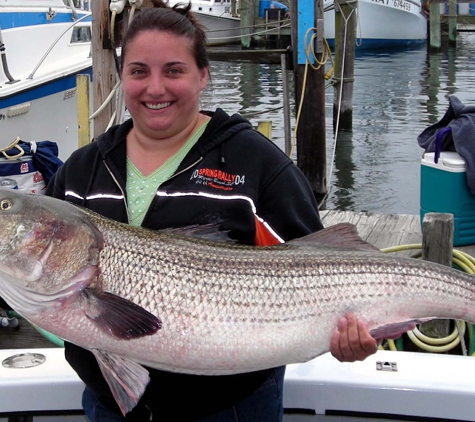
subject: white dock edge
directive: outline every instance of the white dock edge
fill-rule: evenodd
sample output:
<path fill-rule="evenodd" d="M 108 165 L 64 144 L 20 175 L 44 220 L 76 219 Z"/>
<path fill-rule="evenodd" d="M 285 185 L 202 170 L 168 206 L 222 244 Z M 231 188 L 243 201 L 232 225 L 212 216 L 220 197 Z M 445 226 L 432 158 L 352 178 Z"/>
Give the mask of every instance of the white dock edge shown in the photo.
<path fill-rule="evenodd" d="M 407 352 L 379 351 L 362 362 L 348 363 L 340 363 L 328 353 L 304 364 L 291 365 L 287 367 L 284 389 L 284 408 L 314 410 L 317 415 L 324 415 L 327 410 L 342 412 L 354 412 L 399 415 L 454 420 L 475 421 L 475 357 Z M 384 370 L 377 370 L 378 361 L 383 364 Z M 393 364 L 397 365 L 397 371 L 389 370 Z"/>
<path fill-rule="evenodd" d="M 75 372 L 66 361 L 64 357 L 64 348 L 43 348 L 41 349 L 6 349 L 0 350 L 0 362 L 11 356 L 24 353 L 36 353 L 46 356 L 45 362 L 37 366 L 29 368 L 7 368 L 0 364 L 0 413 L 17 412 L 56 411 L 73 411 L 82 410 L 81 399 L 84 385 Z"/>
<path fill-rule="evenodd" d="M 404 352 L 379 351 L 362 362 L 340 363 L 328 353 L 304 364 L 288 365 L 284 385 L 284 409 L 314 410 L 317 415 L 325 415 L 326 411 L 371 413 L 470 421 L 475 421 L 475 358 L 471 357 Z M 39 366 L 28 368 L 7 368 L 0 365 L 0 413 L 17 412 L 77 411 L 82 409 L 81 398 L 84 385 L 64 358 L 64 349 L 58 348 L 40 349 L 16 349 L 0 350 L 0 361 L 17 354 L 26 353 L 37 353 L 46 356 L 45 362 Z M 397 371 L 389 370 L 397 365 Z"/>

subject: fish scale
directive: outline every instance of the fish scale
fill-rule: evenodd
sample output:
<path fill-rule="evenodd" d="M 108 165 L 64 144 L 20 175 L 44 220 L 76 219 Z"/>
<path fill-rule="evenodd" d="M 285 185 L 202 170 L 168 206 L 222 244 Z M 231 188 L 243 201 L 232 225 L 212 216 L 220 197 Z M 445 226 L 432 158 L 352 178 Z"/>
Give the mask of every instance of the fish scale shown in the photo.
<path fill-rule="evenodd" d="M 475 324 L 475 298 L 474 277 L 453 269 L 422 261 L 383 254 L 359 238 L 354 227 L 347 224 L 336 225 L 301 239 L 272 247 L 251 247 L 196 238 L 182 231 L 153 231 L 129 226 L 106 219 L 92 212 L 55 199 L 0 190 L 0 295 L 18 312 L 43 329 L 93 352 L 105 374 L 115 374 L 112 378 L 106 377 L 113 390 L 125 367 L 135 374 L 124 394 L 114 394 L 124 414 L 134 406 L 147 384 L 141 365 L 176 372 L 205 375 L 220 375 L 247 372 L 308 360 L 329 350 L 331 336 L 341 316 L 350 311 L 365 322 L 375 338 L 404 332 L 410 324 L 431 318 L 463 319 Z M 128 391 L 139 391 L 125 401 Z M 192 235 L 197 228 L 188 228 Z"/>

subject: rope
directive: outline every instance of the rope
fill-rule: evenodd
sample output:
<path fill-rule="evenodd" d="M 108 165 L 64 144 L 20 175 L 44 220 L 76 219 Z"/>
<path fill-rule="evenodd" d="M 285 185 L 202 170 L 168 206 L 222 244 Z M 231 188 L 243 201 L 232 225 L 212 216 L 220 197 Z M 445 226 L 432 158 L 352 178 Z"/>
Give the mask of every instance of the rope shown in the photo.
<path fill-rule="evenodd" d="M 325 196 L 319 204 L 324 204 L 327 197 L 328 197 L 331 190 L 331 180 L 333 172 L 333 167 L 335 159 L 337 142 L 339 130 L 342 95 L 343 90 L 341 84 L 339 93 L 338 104 L 337 118 L 334 131 L 334 138 L 333 143 L 332 158 L 330 164 L 330 168 L 329 175 L 327 179 L 327 192 Z M 340 83 L 344 82 L 344 78 L 345 62 L 346 52 L 347 32 L 348 22 L 352 15 L 356 10 L 357 6 L 351 9 L 351 11 L 347 18 L 340 9 L 340 12 L 345 22 L 344 30 L 343 51 L 343 56 L 341 62 L 341 70 Z M 346 3 L 350 4 L 351 2 Z"/>
<path fill-rule="evenodd" d="M 475 346 L 473 336 L 473 326 L 461 320 L 454 320 L 455 325 L 453 333 L 443 338 L 435 338 L 427 336 L 420 332 L 417 327 L 406 332 L 409 339 L 418 347 L 423 350 L 434 353 L 442 353 L 450 350 L 460 344 L 463 356 L 475 356 Z M 462 251 L 454 249 L 452 259 L 453 263 L 469 274 L 475 274 L 475 258 Z M 421 252 L 411 257 L 421 257 L 422 244 L 409 244 L 385 248 L 380 250 L 385 253 L 391 253 L 412 250 L 418 250 Z M 387 340 L 387 344 L 390 350 L 402 350 L 402 342 L 401 347 L 397 347 L 393 340 Z M 467 325 L 470 341 L 470 350 L 467 349 L 464 337 Z"/>
<path fill-rule="evenodd" d="M 315 27 L 307 29 L 304 39 L 304 48 L 306 60 L 304 72 L 300 99 L 296 117 L 296 121 L 292 137 L 291 146 L 289 153 L 289 158 L 292 158 L 293 152 L 296 142 L 301 112 L 305 95 L 305 90 L 309 65 L 312 69 L 317 70 L 324 66 L 330 57 L 332 64 L 332 70 L 333 68 L 333 61 L 328 43 L 324 37 L 325 49 L 321 56 L 321 60 L 318 59 L 314 51 L 314 41 L 316 37 Z M 313 65 L 310 60 L 309 53 L 311 52 L 317 66 Z M 314 31 L 310 39 L 308 43 L 308 38 L 311 31 Z"/>
<path fill-rule="evenodd" d="M 26 153 L 25 152 L 22 147 L 17 144 L 20 142 L 20 137 L 16 137 L 11 143 L 4 148 L 0 148 L 0 151 L 6 159 L 12 160 L 20 157 L 24 155 Z M 5 153 L 9 150 L 13 148 L 15 148 L 21 151 L 17 154 L 12 156 Z"/>
<path fill-rule="evenodd" d="M 120 85 L 120 81 L 118 81 L 108 96 L 103 103 L 89 118 L 89 120 L 91 120 L 97 117 L 105 108 L 111 100 L 113 96 L 117 90 Z"/>
<path fill-rule="evenodd" d="M 254 36 L 263 34 L 274 31 L 277 29 L 288 27 L 290 26 L 290 23 L 284 23 L 278 27 L 274 27 L 266 30 L 258 31 L 248 34 L 243 34 L 234 36 L 224 37 L 215 37 L 213 38 L 207 37 L 208 41 L 212 41 L 218 39 L 228 40 L 235 39 L 237 40 L 242 38 L 244 35 L 247 36 Z M 226 30 L 218 30 L 214 31 L 211 32 L 215 33 L 221 31 L 228 31 Z M 239 29 L 243 29 L 247 27 L 241 27 L 243 28 L 239 28 Z"/>
<path fill-rule="evenodd" d="M 110 27 L 110 38 L 112 46 L 115 47 L 115 21 L 117 12 L 114 9 L 111 14 Z"/>
<path fill-rule="evenodd" d="M 241 113 L 241 116 L 248 119 L 256 116 L 270 112 L 279 110 L 283 108 L 285 106 L 280 106 L 273 108 L 269 108 L 265 110 L 256 112 L 245 113 Z"/>

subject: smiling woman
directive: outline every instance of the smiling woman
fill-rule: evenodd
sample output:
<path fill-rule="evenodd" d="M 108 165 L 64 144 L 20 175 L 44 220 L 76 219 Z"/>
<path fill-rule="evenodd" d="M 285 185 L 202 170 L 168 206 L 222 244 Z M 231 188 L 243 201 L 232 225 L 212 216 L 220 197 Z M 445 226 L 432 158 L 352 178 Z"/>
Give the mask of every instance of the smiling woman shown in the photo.
<path fill-rule="evenodd" d="M 139 32 L 135 37 L 131 38 L 122 58 L 121 81 L 126 106 L 134 121 L 134 126 L 127 136 L 127 144 L 128 156 L 134 166 L 145 175 L 149 174 L 180 149 L 193 132 L 209 121 L 210 117 L 199 113 L 198 105 L 201 92 L 206 86 L 208 67 L 199 68 L 192 53 L 193 41 L 186 36 L 180 37 L 165 31 L 153 30 Z"/>
<path fill-rule="evenodd" d="M 205 225 L 226 231 L 238 243 L 249 245 L 271 245 L 307 235 L 322 228 L 315 199 L 311 189 L 302 173 L 280 149 L 253 128 L 249 121 L 237 114 L 231 116 L 222 110 L 199 111 L 199 97 L 207 83 L 209 66 L 204 31 L 190 11 L 191 5 L 177 5 L 172 8 L 157 0 L 154 8 L 143 9 L 133 20 L 123 40 L 121 59 L 121 86 L 131 119 L 111 128 L 94 142 L 74 152 L 48 185 L 47 194 L 82 206 L 114 220 L 155 230 Z M 65 342 L 66 358 L 87 386 L 83 398 L 84 409 L 91 422 L 130 420 L 136 422 L 149 421 L 254 422 L 280 422 L 283 414 L 282 398 L 284 367 L 280 367 L 233 375 L 203 376 L 180 374 L 149 368 L 150 380 L 143 395 L 119 388 L 89 350 Z M 120 274 L 135 293 L 139 305 L 163 321 L 163 330 L 169 329 L 174 310 L 170 308 L 170 301 L 147 300 L 165 284 L 173 286 L 178 276 L 172 271 L 159 278 L 146 270 L 147 256 L 139 251 L 136 260 L 141 268 L 141 277 L 133 278 L 128 270 Z M 341 319 L 328 346 L 339 361 L 351 361 L 362 359 L 376 351 L 375 342 L 364 325 L 351 316 Z M 183 336 L 196 330 L 194 319 L 188 315 L 180 318 L 180 329 L 173 331 L 182 347 L 177 356 L 188 353 Z M 180 282 L 188 284 L 198 303 L 206 300 L 206 293 L 196 286 L 195 276 Z M 223 283 L 222 268 L 209 268 L 211 283 L 216 276 Z M 205 252 L 196 258 L 208 265 Z M 98 269 L 99 283 L 105 279 Z M 124 398 L 132 399 L 133 407 Z M 182 260 L 179 253 L 173 259 Z"/>

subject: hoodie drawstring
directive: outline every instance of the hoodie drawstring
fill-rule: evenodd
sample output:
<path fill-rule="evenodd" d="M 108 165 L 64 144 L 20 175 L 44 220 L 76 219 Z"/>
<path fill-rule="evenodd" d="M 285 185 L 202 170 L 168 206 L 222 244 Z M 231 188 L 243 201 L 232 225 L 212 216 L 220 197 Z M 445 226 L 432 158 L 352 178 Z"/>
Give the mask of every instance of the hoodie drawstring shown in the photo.
<path fill-rule="evenodd" d="M 223 166 L 227 163 L 226 162 L 224 154 L 224 143 L 225 142 L 221 143 L 220 161 L 220 165 Z"/>

